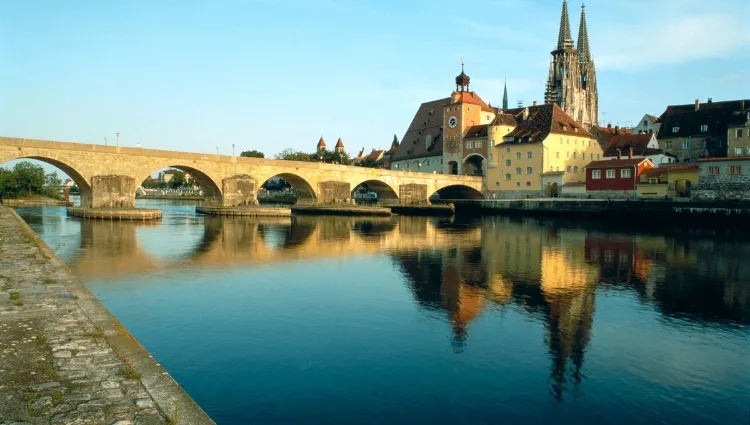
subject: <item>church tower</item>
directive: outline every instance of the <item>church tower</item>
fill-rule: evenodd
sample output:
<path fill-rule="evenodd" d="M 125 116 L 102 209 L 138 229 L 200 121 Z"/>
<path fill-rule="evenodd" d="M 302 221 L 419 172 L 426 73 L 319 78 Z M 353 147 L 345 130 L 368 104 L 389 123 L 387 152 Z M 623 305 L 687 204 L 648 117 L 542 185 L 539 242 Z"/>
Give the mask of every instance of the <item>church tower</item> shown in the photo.
<path fill-rule="evenodd" d="M 567 4 L 567 0 L 563 0 L 563 5 L 556 49 L 551 52 L 552 57 L 545 92 L 545 103 L 556 103 L 569 115 L 577 121 L 587 126 L 598 125 L 598 97 L 595 67 L 590 51 L 585 14 L 585 5 L 581 9 L 581 19 L 579 29 L 577 50 L 574 46 L 571 34 Z"/>

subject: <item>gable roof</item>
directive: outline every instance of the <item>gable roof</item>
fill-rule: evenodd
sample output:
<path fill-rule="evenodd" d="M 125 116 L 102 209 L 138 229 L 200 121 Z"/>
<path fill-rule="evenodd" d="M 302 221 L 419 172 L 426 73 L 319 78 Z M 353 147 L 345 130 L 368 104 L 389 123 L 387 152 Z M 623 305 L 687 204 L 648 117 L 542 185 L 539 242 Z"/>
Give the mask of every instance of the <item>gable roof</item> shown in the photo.
<path fill-rule="evenodd" d="M 382 150 L 372 149 L 372 152 L 366 156 L 365 160 L 369 160 L 378 161 L 382 158 L 385 152 L 386 151 Z"/>
<path fill-rule="evenodd" d="M 728 125 L 744 119 L 742 111 L 743 102 L 746 108 L 750 106 L 750 100 L 733 100 L 720 102 L 700 103 L 697 112 L 694 104 L 682 105 L 670 105 L 658 119 L 662 122 L 658 135 L 659 139 L 669 138 L 695 136 L 699 137 L 706 136 L 725 138 Z M 700 131 L 703 125 L 707 125 L 707 131 Z M 672 131 L 677 128 L 677 132 Z"/>
<path fill-rule="evenodd" d="M 586 166 L 587 169 L 592 168 L 619 168 L 629 166 L 635 166 L 639 165 L 644 162 L 652 162 L 647 158 L 632 158 L 634 159 L 624 158 L 626 159 L 614 160 L 599 160 L 590 162 Z"/>
<path fill-rule="evenodd" d="M 318 148 L 327 146 L 326 145 L 326 144 L 322 136 L 321 136 L 317 145 Z"/>
<path fill-rule="evenodd" d="M 644 152 L 648 149 L 648 145 L 651 139 L 652 135 L 647 133 L 643 134 L 621 134 L 611 136 L 609 139 L 609 143 L 604 152 L 605 157 L 617 155 L 617 149 L 619 148 L 622 154 L 627 155 L 630 148 L 633 148 L 633 155 L 644 155 Z"/>
<path fill-rule="evenodd" d="M 505 112 L 515 116 L 517 124 L 516 128 L 506 135 L 502 144 L 517 143 L 535 143 L 544 141 L 551 133 L 584 137 L 595 138 L 592 134 L 584 128 L 582 124 L 577 122 L 563 111 L 556 103 L 548 104 L 511 109 Z M 528 108 L 528 118 L 524 120 L 523 113 Z M 505 141 L 506 138 L 512 138 L 512 141 Z"/>
<path fill-rule="evenodd" d="M 443 107 L 451 102 L 451 98 L 445 98 L 423 103 L 419 107 L 410 125 L 401 139 L 401 143 L 392 156 L 392 161 L 431 156 L 442 156 L 443 144 L 443 132 L 442 128 L 443 112 Z M 425 135 L 432 135 L 432 142 L 431 146 L 426 146 Z"/>
<path fill-rule="evenodd" d="M 491 125 L 496 126 L 502 125 L 509 126 L 516 126 L 517 124 L 516 119 L 514 115 L 500 110 L 498 110 L 496 116 Z"/>
<path fill-rule="evenodd" d="M 489 124 L 484 124 L 482 125 L 476 125 L 468 128 L 464 139 L 485 138 L 488 136 L 488 130 Z"/>
<path fill-rule="evenodd" d="M 458 91 L 452 93 L 452 103 L 467 103 L 476 105 L 481 107 L 481 110 L 487 112 L 496 112 L 496 110 L 487 105 L 475 92 L 471 91 Z"/>

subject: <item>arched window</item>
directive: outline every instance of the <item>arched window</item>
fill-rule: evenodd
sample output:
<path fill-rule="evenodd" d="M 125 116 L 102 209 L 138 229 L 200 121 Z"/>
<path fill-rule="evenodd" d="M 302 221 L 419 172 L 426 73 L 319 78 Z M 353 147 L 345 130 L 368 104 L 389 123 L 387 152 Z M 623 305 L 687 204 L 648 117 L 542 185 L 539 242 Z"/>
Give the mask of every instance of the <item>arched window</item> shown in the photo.
<path fill-rule="evenodd" d="M 531 173 L 532 175 L 533 171 L 532 167 L 527 167 L 526 170 L 526 174 L 530 175 Z"/>
<path fill-rule="evenodd" d="M 505 176 L 505 180 L 507 181 L 511 180 L 512 177 L 510 173 L 506 173 Z"/>
<path fill-rule="evenodd" d="M 518 175 L 522 174 L 522 170 L 519 166 L 517 169 L 516 167 L 516 174 Z"/>
<path fill-rule="evenodd" d="M 516 154 L 516 159 L 520 159 L 519 160 L 521 159 L 521 154 L 522 153 L 518 152 Z"/>

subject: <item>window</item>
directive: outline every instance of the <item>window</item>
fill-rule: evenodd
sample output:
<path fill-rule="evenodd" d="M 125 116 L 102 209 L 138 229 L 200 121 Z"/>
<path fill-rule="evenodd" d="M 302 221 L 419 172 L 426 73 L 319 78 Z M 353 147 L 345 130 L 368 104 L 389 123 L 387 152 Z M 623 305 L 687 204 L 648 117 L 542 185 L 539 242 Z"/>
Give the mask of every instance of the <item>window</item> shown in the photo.
<path fill-rule="evenodd" d="M 615 178 L 615 170 L 611 169 L 607 170 L 606 171 L 606 178 L 611 179 L 611 178 Z"/>
<path fill-rule="evenodd" d="M 730 166 L 729 169 L 729 174 L 732 175 L 740 175 L 741 173 L 741 166 Z"/>
<path fill-rule="evenodd" d="M 570 139 L 566 139 L 566 144 L 570 145 L 568 144 L 570 144 Z"/>
<path fill-rule="evenodd" d="M 472 149 L 473 147 L 473 143 L 474 142 L 471 141 L 467 142 L 467 147 L 468 149 Z"/>
<path fill-rule="evenodd" d="M 563 144 L 564 144 L 564 142 L 563 138 L 560 138 L 560 143 Z"/>
<path fill-rule="evenodd" d="M 686 140 L 682 142 L 682 148 L 685 149 L 690 149 L 691 147 L 691 142 L 688 140 Z"/>
<path fill-rule="evenodd" d="M 511 160 L 506 160 L 505 163 L 506 166 L 511 166 Z"/>
<path fill-rule="evenodd" d="M 601 179 L 601 170 L 593 170 L 592 173 L 592 179 Z"/>
<path fill-rule="evenodd" d="M 556 152 L 556 159 L 559 159 L 560 157 L 560 152 Z"/>
<path fill-rule="evenodd" d="M 520 182 L 517 182 L 517 187 L 520 187 L 521 183 L 520 185 Z"/>
<path fill-rule="evenodd" d="M 510 152 L 510 148 L 506 148 L 506 152 Z"/>
<path fill-rule="evenodd" d="M 527 158 L 530 159 L 532 158 L 532 152 L 530 151 L 528 152 L 527 153 Z"/>
<path fill-rule="evenodd" d="M 592 146 L 592 142 L 590 139 L 588 142 L 588 146 L 591 147 Z"/>
<path fill-rule="evenodd" d="M 506 173 L 505 176 L 505 180 L 507 181 L 511 180 L 512 177 L 510 173 Z"/>
<path fill-rule="evenodd" d="M 578 167 L 576 166 L 575 165 L 573 169 L 574 171 L 572 172 L 577 173 L 578 173 Z"/>
<path fill-rule="evenodd" d="M 496 186 L 499 186 L 499 181 L 496 181 Z"/>
<path fill-rule="evenodd" d="M 399 168 L 399 164 L 395 164 L 395 168 Z"/>
<path fill-rule="evenodd" d="M 706 125 L 701 125 L 701 130 L 702 132 L 706 132 L 708 130 L 708 126 Z"/>
<path fill-rule="evenodd" d="M 566 170 L 569 174 L 571 171 L 571 166 L 567 166 Z"/>
<path fill-rule="evenodd" d="M 570 152 L 566 152 L 566 158 L 570 158 Z"/>
<path fill-rule="evenodd" d="M 582 153 L 582 159 L 585 160 L 586 158 L 586 153 Z"/>
<path fill-rule="evenodd" d="M 518 152 L 516 154 L 516 159 L 520 160 L 521 158 L 521 154 L 522 153 Z"/>
<path fill-rule="evenodd" d="M 489 157 L 490 160 L 494 159 L 493 158 L 493 153 L 490 152 Z"/>
<path fill-rule="evenodd" d="M 742 128 L 737 128 L 736 131 L 736 137 L 738 138 L 742 138 L 743 136 Z"/>
<path fill-rule="evenodd" d="M 476 141 L 475 146 L 475 148 L 480 149 L 482 146 L 482 141 Z"/>
<path fill-rule="evenodd" d="M 648 126 L 648 124 L 647 120 L 644 120 L 643 122 L 643 126 L 646 127 Z"/>
<path fill-rule="evenodd" d="M 522 170 L 519 166 L 517 169 L 516 167 L 516 174 L 518 175 L 522 174 Z"/>
<path fill-rule="evenodd" d="M 600 160 L 600 154 L 597 154 L 597 160 Z"/>
<path fill-rule="evenodd" d="M 720 173 L 720 167 L 716 166 L 710 166 L 709 169 L 709 174 L 712 175 L 719 175 Z"/>
<path fill-rule="evenodd" d="M 533 171 L 532 167 L 527 167 L 526 170 L 526 174 L 529 175 L 533 173 Z"/>
<path fill-rule="evenodd" d="M 425 166 L 429 166 L 429 160 L 426 160 L 424 164 Z"/>
<path fill-rule="evenodd" d="M 705 149 L 707 145 L 707 141 L 705 140 L 703 140 L 701 144 L 701 147 Z"/>
<path fill-rule="evenodd" d="M 526 184 L 527 187 L 530 187 L 531 186 L 531 182 L 529 181 L 527 181 Z"/>
<path fill-rule="evenodd" d="M 747 154 L 750 155 L 750 146 L 748 146 L 747 149 Z"/>
<path fill-rule="evenodd" d="M 673 127 L 672 130 L 673 133 L 678 133 L 679 131 L 679 127 Z"/>
<path fill-rule="evenodd" d="M 573 152 L 573 159 L 577 159 L 577 152 Z"/>
<path fill-rule="evenodd" d="M 735 150 L 735 155 L 742 155 L 743 153 L 743 148 L 741 147 L 736 147 Z"/>
<path fill-rule="evenodd" d="M 631 170 L 629 169 L 621 169 L 620 176 L 622 178 L 630 178 L 631 176 Z"/>
<path fill-rule="evenodd" d="M 672 147 L 672 142 L 670 141 L 665 141 L 665 149 L 671 149 Z"/>

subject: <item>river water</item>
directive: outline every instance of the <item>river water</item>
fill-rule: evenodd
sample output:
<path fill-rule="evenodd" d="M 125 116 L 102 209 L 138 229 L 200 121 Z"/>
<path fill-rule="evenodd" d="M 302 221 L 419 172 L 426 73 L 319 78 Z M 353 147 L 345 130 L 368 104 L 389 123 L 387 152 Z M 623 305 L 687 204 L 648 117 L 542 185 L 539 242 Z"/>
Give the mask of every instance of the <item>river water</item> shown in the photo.
<path fill-rule="evenodd" d="M 194 215 L 194 204 L 165 201 L 138 201 L 139 206 L 164 209 L 164 219 L 158 224 L 80 220 L 66 217 L 63 207 L 22 208 L 18 212 L 218 424 L 416 424 L 639 424 L 747 424 L 750 420 L 750 241 L 672 233 L 625 233 L 603 225 L 497 217 L 478 219 L 299 217 L 280 219 L 215 218 Z"/>

